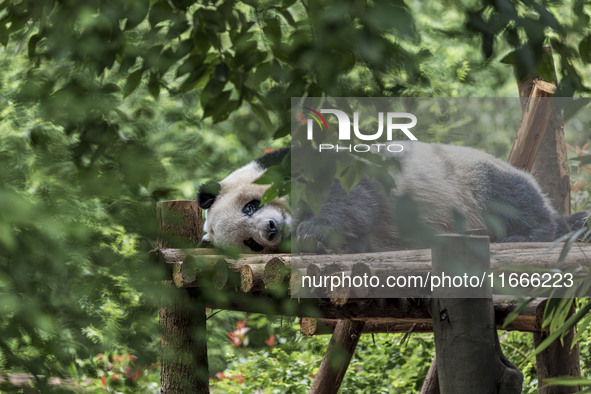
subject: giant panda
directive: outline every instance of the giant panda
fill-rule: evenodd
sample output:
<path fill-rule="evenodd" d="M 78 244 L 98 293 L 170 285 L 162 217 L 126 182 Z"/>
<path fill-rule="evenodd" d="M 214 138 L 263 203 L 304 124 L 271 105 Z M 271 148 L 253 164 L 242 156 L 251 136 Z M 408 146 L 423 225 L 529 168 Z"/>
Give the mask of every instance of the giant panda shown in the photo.
<path fill-rule="evenodd" d="M 284 149 L 270 153 L 236 170 L 219 182 L 209 182 L 200 187 L 197 198 L 200 207 L 207 211 L 202 246 L 211 245 L 222 248 L 237 247 L 249 252 L 270 253 L 281 251 L 282 242 L 293 236 L 299 252 L 335 252 L 352 253 L 373 252 L 400 249 L 413 246 L 402 231 L 405 223 L 396 223 L 392 213 L 401 201 L 412 200 L 416 211 L 413 221 L 437 233 L 458 232 L 456 225 L 460 217 L 464 229 L 485 229 L 493 242 L 534 242 L 551 241 L 572 230 L 582 228 L 587 218 L 586 211 L 563 217 L 556 212 L 532 175 L 517 169 L 487 153 L 471 148 L 434 143 L 400 142 L 403 150 L 397 153 L 381 153 L 398 162 L 399 169 L 394 176 L 395 186 L 389 193 L 370 178 L 363 178 L 348 194 L 336 180 L 332 186 L 328 197 L 316 215 L 307 210 L 292 213 L 286 199 L 281 198 L 261 206 L 260 199 L 268 186 L 253 183 L 271 166 L 285 160 L 290 150 Z M 487 217 L 495 205 L 509 208 L 496 213 L 496 220 L 490 221 Z M 503 224 L 502 230 L 492 228 L 491 223 Z"/>

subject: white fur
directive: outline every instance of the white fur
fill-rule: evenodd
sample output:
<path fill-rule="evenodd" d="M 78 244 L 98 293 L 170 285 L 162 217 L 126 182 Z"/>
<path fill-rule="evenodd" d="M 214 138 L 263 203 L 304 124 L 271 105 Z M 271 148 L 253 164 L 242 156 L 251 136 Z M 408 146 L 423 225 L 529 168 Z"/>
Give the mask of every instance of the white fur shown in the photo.
<path fill-rule="evenodd" d="M 204 226 L 205 234 L 203 240 L 208 241 L 219 247 L 237 246 L 247 251 L 244 241 L 251 238 L 264 247 L 263 253 L 275 252 L 281 242 L 290 235 L 291 221 L 291 214 L 285 199 L 277 199 L 264 205 L 250 217 L 245 215 L 242 210 L 245 204 L 252 200 L 260 200 L 264 192 L 268 189 L 269 185 L 261 185 L 253 183 L 267 171 L 254 161 L 236 170 L 220 182 L 221 189 L 212 206 L 208 209 Z M 271 219 L 277 223 L 282 231 L 270 242 L 265 235 L 265 229 L 267 222 Z"/>

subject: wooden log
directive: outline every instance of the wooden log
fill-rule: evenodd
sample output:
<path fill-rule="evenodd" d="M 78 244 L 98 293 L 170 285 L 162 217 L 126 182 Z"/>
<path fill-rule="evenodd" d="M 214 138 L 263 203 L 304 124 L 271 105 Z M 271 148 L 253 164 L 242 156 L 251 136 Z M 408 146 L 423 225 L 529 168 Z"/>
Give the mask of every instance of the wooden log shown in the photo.
<path fill-rule="evenodd" d="M 161 393 L 209 393 L 209 380 L 206 337 L 206 320 L 204 299 L 199 292 L 199 288 L 175 288 L 169 287 L 167 293 L 171 296 L 162 301 L 162 306 L 159 311 L 159 318 L 161 333 Z M 201 238 L 202 231 L 201 213 L 196 201 L 171 201 L 158 203 L 157 208 L 157 216 L 160 226 L 160 236 L 158 240 L 159 247 L 195 247 Z M 166 259 L 164 253 L 155 253 L 151 258 Z"/>
<path fill-rule="evenodd" d="M 224 259 L 217 256 L 196 256 L 186 255 L 181 262 L 173 264 L 173 271 L 172 276 L 174 284 L 178 287 L 212 287 L 218 289 L 225 288 L 228 282 L 229 274 L 229 263 Z"/>
<path fill-rule="evenodd" d="M 365 322 L 361 320 L 356 321 L 350 320 L 340 320 L 336 326 L 332 337 L 311 388 L 309 392 L 316 394 L 321 394 L 337 393 L 360 337 Z"/>
<path fill-rule="evenodd" d="M 533 88 L 523 114 L 523 116 L 510 153 L 507 161 L 512 165 L 516 167 L 527 171 L 531 171 L 542 140 L 543 139 L 553 110 L 550 98 L 554 93 L 556 89 L 555 85 L 539 80 L 535 80 Z"/>
<path fill-rule="evenodd" d="M 263 278 L 265 289 L 274 289 L 279 285 L 288 281 L 289 276 L 291 268 L 290 265 L 289 260 L 279 256 L 275 256 L 266 262 L 265 267 L 263 273 Z"/>
<path fill-rule="evenodd" d="M 265 268 L 265 264 L 245 264 L 240 267 L 240 290 L 246 293 L 260 291 L 264 289 L 264 283 L 263 276 Z"/>
<path fill-rule="evenodd" d="M 493 296 L 495 322 L 496 328 L 500 330 L 528 332 L 541 332 L 541 322 L 538 317 L 544 310 L 546 299 L 540 298 L 535 299 L 523 306 L 515 299 Z M 388 320 L 384 319 L 377 321 L 367 318 L 363 333 L 383 333 L 408 332 L 433 332 L 433 327 L 431 322 L 426 322 L 426 317 L 412 321 Z M 317 319 L 303 316 L 300 320 L 300 330 L 303 335 L 323 335 L 332 333 L 336 324 L 336 320 L 332 319 L 322 318 Z M 519 315 L 512 320 L 509 324 L 505 325 L 506 318 L 513 312 L 517 310 L 518 307 Z M 427 298 L 421 301 L 427 303 Z"/>
<path fill-rule="evenodd" d="M 432 332 L 432 323 L 398 322 L 378 321 L 366 320 L 362 332 L 363 334 L 374 333 L 410 333 L 414 332 L 418 333 L 427 332 Z M 300 332 L 304 335 L 310 336 L 315 335 L 322 335 L 333 334 L 339 320 L 331 319 L 318 319 L 306 317 L 302 317 L 300 320 Z"/>
<path fill-rule="evenodd" d="M 436 353 L 436 365 L 440 391 L 444 393 L 492 393 L 516 394 L 521 393 L 523 376 L 519 370 L 505 359 L 501 352 L 495 327 L 493 303 L 491 290 L 483 286 L 470 292 L 470 296 L 479 298 L 456 298 L 458 293 L 456 289 L 438 289 L 434 295 L 439 297 L 431 300 Z M 477 268 L 482 272 L 489 270 L 490 258 L 487 253 L 488 237 L 446 235 L 441 237 L 446 241 L 433 248 L 433 273 L 448 272 L 452 273 L 469 272 Z"/>
<path fill-rule="evenodd" d="M 568 270 L 590 266 L 591 245 L 580 243 L 573 246 L 560 265 L 557 265 L 562 249 L 561 245 L 554 245 L 550 243 L 535 243 L 513 243 L 491 244 L 491 253 L 492 269 L 497 271 L 519 266 L 530 266 L 541 270 L 558 268 Z M 416 251 L 399 251 L 376 253 L 370 253 L 363 255 L 365 260 L 360 263 L 357 255 L 333 255 L 309 256 L 306 260 L 307 268 L 295 268 L 306 269 L 306 275 L 314 276 L 323 273 L 329 274 L 333 270 L 326 267 L 349 267 L 368 266 L 373 275 L 385 268 L 409 274 L 417 274 L 426 273 L 431 260 L 431 252 L 426 250 Z M 276 283 L 279 278 L 283 278 L 287 284 L 289 280 L 288 265 L 302 266 L 299 256 L 293 257 L 286 254 L 280 255 L 247 255 L 235 260 L 219 255 L 210 256 L 211 260 L 217 258 L 226 260 L 231 271 L 239 272 L 242 265 L 264 263 L 277 257 L 273 264 L 274 268 L 269 270 L 268 283 Z M 188 256 L 199 256 L 201 249 L 157 249 L 150 252 L 149 260 L 172 265 L 180 263 Z M 280 271 L 273 273 L 280 266 L 285 268 L 280 269 L 284 275 L 274 276 Z"/>
<path fill-rule="evenodd" d="M 310 289 L 303 288 L 302 282 L 302 278 L 306 275 L 306 270 L 302 268 L 293 268 L 290 275 L 289 292 L 290 296 L 301 298 L 302 297 L 308 298 L 313 296 L 309 290 Z"/>
<path fill-rule="evenodd" d="M 377 323 L 406 323 L 422 325 L 431 324 L 432 320 L 429 309 L 430 298 L 411 303 L 403 299 L 357 299 L 349 300 L 345 305 L 336 305 L 327 299 L 305 298 L 299 299 L 262 293 L 249 293 L 225 291 L 223 301 L 219 298 L 206 299 L 207 306 L 216 309 L 223 309 L 266 314 L 316 318 L 339 319 L 361 319 Z M 522 309 L 512 323 L 505 327 L 504 322 L 508 315 L 518 307 L 518 301 L 495 297 L 494 305 L 497 329 L 514 330 L 529 332 L 537 332 L 541 329 L 535 317 L 537 301 L 530 303 L 527 307 Z"/>

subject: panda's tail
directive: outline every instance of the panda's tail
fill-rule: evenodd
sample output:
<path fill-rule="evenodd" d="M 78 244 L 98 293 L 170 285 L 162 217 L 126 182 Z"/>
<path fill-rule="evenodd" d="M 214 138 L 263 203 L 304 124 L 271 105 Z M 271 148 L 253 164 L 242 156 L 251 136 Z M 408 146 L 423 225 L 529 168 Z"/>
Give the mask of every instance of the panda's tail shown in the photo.
<path fill-rule="evenodd" d="M 571 215 L 557 217 L 557 222 L 556 239 L 571 232 L 579 230 L 585 228 L 589 228 L 588 220 L 590 216 L 589 212 L 585 211 L 581 211 Z M 582 240 L 589 237 L 586 230 L 579 237 L 580 240 Z"/>

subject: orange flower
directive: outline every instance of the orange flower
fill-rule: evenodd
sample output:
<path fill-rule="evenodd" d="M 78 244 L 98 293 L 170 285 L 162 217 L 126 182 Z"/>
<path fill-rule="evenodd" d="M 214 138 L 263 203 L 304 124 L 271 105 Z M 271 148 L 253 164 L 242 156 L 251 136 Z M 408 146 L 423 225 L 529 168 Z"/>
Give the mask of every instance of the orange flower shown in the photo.
<path fill-rule="evenodd" d="M 245 378 L 243 376 L 239 375 L 234 375 L 230 378 L 235 380 L 239 383 L 243 383 L 245 380 Z"/>
<path fill-rule="evenodd" d="M 242 345 L 245 341 L 246 337 L 246 333 L 251 329 L 246 326 L 248 320 L 246 317 L 245 319 L 236 323 L 236 329 L 232 332 L 228 332 L 228 336 L 230 337 L 232 345 L 234 346 L 238 346 Z"/>
<path fill-rule="evenodd" d="M 275 335 L 271 335 L 265 342 L 267 345 L 271 347 L 275 345 Z"/>

